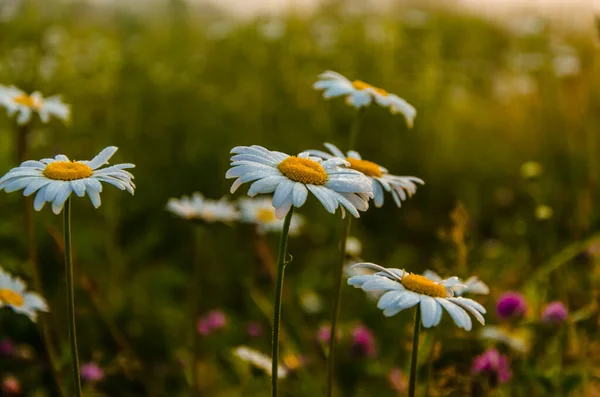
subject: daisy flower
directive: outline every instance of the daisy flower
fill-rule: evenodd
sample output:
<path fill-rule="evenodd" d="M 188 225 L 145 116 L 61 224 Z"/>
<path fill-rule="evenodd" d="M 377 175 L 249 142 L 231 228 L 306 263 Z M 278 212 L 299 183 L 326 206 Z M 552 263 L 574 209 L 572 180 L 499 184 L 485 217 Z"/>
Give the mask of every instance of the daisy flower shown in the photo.
<path fill-rule="evenodd" d="M 476 276 L 473 276 L 464 281 L 458 278 L 459 284 L 452 288 L 456 296 L 460 296 L 466 293 L 470 293 L 482 295 L 486 295 L 489 294 L 489 287 L 482 281 Z M 441 282 L 443 279 L 436 273 L 430 270 L 426 270 L 423 274 L 423 276 L 435 282 Z"/>
<path fill-rule="evenodd" d="M 469 313 L 482 324 L 486 324 L 483 316 L 486 312 L 485 308 L 473 300 L 461 297 L 454 297 L 454 292 L 452 288 L 458 285 L 459 281 L 457 277 L 452 277 L 438 282 L 434 282 L 423 276 L 407 272 L 401 269 L 387 268 L 371 263 L 361 263 L 354 266 L 360 268 L 369 268 L 378 272 L 370 275 L 360 275 L 352 277 L 348 280 L 348 284 L 366 291 L 385 291 L 378 302 L 378 308 L 382 309 L 385 316 L 389 317 L 414 306 L 420 304 L 422 319 L 422 324 L 426 329 L 438 325 L 442 316 L 442 308 L 446 310 L 458 327 L 470 331 L 472 327 L 472 322 Z"/>
<path fill-rule="evenodd" d="M 205 199 L 201 193 L 196 192 L 190 197 L 184 196 L 179 199 L 175 198 L 170 198 L 166 206 L 167 210 L 184 219 L 189 220 L 201 220 L 209 223 L 220 222 L 230 222 L 239 220 L 240 215 L 235 206 L 228 202 L 227 198 L 222 198 L 218 200 Z"/>
<path fill-rule="evenodd" d="M 413 126 L 416 115 L 416 109 L 406 101 L 395 94 L 389 93 L 383 89 L 371 85 L 360 80 L 351 81 L 342 75 L 332 71 L 327 71 L 319 75 L 319 79 L 312 87 L 317 90 L 323 90 L 323 97 L 327 99 L 340 96 L 344 96 L 348 105 L 357 108 L 369 106 L 374 101 L 380 106 L 388 108 L 392 114 L 403 114 L 409 127 Z"/>
<path fill-rule="evenodd" d="M 119 148 L 111 146 L 106 148 L 90 161 L 72 161 L 65 155 L 58 155 L 53 159 L 47 158 L 36 161 L 31 160 L 23 162 L 20 166 L 12 169 L 0 179 L 0 190 L 11 192 L 24 189 L 23 196 L 29 196 L 37 192 L 34 202 L 34 209 L 39 212 L 44 206 L 46 202 L 52 203 L 52 210 L 56 215 L 61 212 L 64 204 L 74 191 L 77 196 L 82 197 L 87 194 L 94 207 L 98 208 L 101 204 L 100 194 L 103 188 L 101 182 L 109 183 L 122 190 L 126 190 L 133 195 L 135 187 L 132 174 L 125 170 L 136 166 L 128 163 L 102 168 Z"/>
<path fill-rule="evenodd" d="M 309 191 L 315 195 L 329 213 L 334 213 L 338 207 L 342 205 L 342 216 L 347 209 L 354 217 L 359 217 L 359 211 L 366 211 L 368 207 L 368 199 L 373 197 L 371 181 L 361 173 L 346 167 L 350 164 L 343 159 L 335 158 L 323 161 L 304 152 L 295 157 L 280 152 L 267 150 L 263 147 L 254 145 L 249 147 L 245 146 L 236 147 L 232 149 L 231 167 L 226 174 L 226 178 L 237 178 L 230 189 L 233 194 L 243 183 L 253 182 L 247 194 L 252 197 L 260 193 L 274 193 L 272 203 L 275 208 L 276 219 L 282 219 L 289 211 L 292 206 L 297 207 L 303 206 L 306 201 Z"/>
<path fill-rule="evenodd" d="M 243 361 L 249 363 L 257 368 L 259 368 L 270 376 L 272 375 L 271 358 L 264 354 L 256 350 L 250 348 L 246 346 L 238 346 L 233 351 L 233 355 L 237 357 Z M 288 369 L 280 365 L 278 369 L 278 378 L 284 378 L 288 375 Z"/>
<path fill-rule="evenodd" d="M 35 293 L 27 292 L 25 283 L 21 280 L 10 275 L 2 269 L 0 269 L 0 307 L 10 307 L 16 312 L 28 316 L 34 323 L 37 319 L 37 313 L 40 311 L 47 312 L 48 308 L 46 303 L 42 297 Z"/>
<path fill-rule="evenodd" d="M 264 197 L 259 198 L 243 198 L 239 201 L 239 205 L 241 212 L 241 220 L 247 223 L 251 223 L 256 225 L 260 233 L 275 232 L 281 232 L 283 225 L 283 220 L 276 218 L 275 212 L 275 208 L 272 203 L 272 199 Z M 300 215 L 294 214 L 291 220 L 289 231 L 290 236 L 299 235 L 301 227 L 305 224 L 305 219 Z"/>
<path fill-rule="evenodd" d="M 333 154 L 318 150 L 312 150 L 306 151 L 310 154 L 328 160 L 334 158 L 344 159 L 350 164 L 350 168 L 360 172 L 372 180 L 375 206 L 379 208 L 383 205 L 384 199 L 384 191 L 390 192 L 397 206 L 400 207 L 402 201 L 412 196 L 416 191 L 417 187 L 416 183 L 421 184 L 425 184 L 420 178 L 409 176 L 399 176 L 391 175 L 387 169 L 373 162 L 367 160 L 363 160 L 359 153 L 353 150 L 348 151 L 346 155 L 334 145 L 326 142 L 324 145 Z"/>
<path fill-rule="evenodd" d="M 29 95 L 23 91 L 13 86 L 8 87 L 0 85 L 0 104 L 6 108 L 9 116 L 17 115 L 17 124 L 22 125 L 28 123 L 31 119 L 33 112 L 37 112 L 40 118 L 43 123 L 48 123 L 52 116 L 67 122 L 70 120 L 70 105 L 65 104 L 58 95 L 44 98 L 41 93 L 37 91 Z"/>

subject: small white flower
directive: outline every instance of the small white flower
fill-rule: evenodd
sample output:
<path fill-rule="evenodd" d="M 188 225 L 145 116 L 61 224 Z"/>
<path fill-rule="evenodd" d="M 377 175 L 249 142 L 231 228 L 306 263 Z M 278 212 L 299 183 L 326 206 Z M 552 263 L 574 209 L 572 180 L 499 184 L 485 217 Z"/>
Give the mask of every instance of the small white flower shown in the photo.
<path fill-rule="evenodd" d="M 52 203 L 52 210 L 56 215 L 61 212 L 64 204 L 73 191 L 77 196 L 82 197 L 87 194 L 96 209 L 101 205 L 100 194 L 103 188 L 101 182 L 112 184 L 121 190 L 126 190 L 133 195 L 135 187 L 132 174 L 125 170 L 136 166 L 128 163 L 102 168 L 119 148 L 112 146 L 106 148 L 90 161 L 70 161 L 66 155 L 57 155 L 54 159 L 46 158 L 36 161 L 31 160 L 23 162 L 20 166 L 12 169 L 0 179 L 0 191 L 12 192 L 24 189 L 23 196 L 29 196 L 37 192 L 34 202 L 34 209 L 39 212 L 44 206 L 46 202 Z"/>
<path fill-rule="evenodd" d="M 489 287 L 482 281 L 476 276 L 472 276 L 465 281 L 458 279 L 460 283 L 452 288 L 456 296 L 460 296 L 466 293 L 470 293 L 482 295 L 486 295 L 489 294 Z M 436 273 L 430 270 L 426 270 L 422 275 L 435 282 L 441 282 L 443 279 Z"/>
<path fill-rule="evenodd" d="M 0 104 L 6 108 L 10 117 L 17 113 L 17 124 L 22 125 L 27 123 L 31 120 L 32 112 L 38 112 L 40 119 L 43 123 L 48 123 L 53 116 L 65 122 L 70 121 L 70 106 L 62 102 L 60 96 L 53 96 L 44 98 L 41 93 L 37 91 L 29 95 L 23 91 L 13 86 L 7 87 L 0 84 Z"/>
<path fill-rule="evenodd" d="M 235 206 L 228 202 L 227 198 L 222 198 L 218 200 L 205 199 L 201 193 L 196 192 L 190 197 L 184 196 L 179 199 L 175 198 L 170 198 L 167 204 L 167 210 L 182 218 L 189 220 L 201 220 L 209 223 L 222 222 L 226 223 L 236 221 L 240 219 L 240 215 Z"/>
<path fill-rule="evenodd" d="M 319 75 L 319 79 L 312 87 L 317 90 L 323 90 L 323 97 L 327 99 L 340 96 L 344 96 L 348 105 L 357 108 L 369 106 L 374 101 L 380 106 L 388 108 L 392 114 L 403 114 L 409 127 L 413 126 L 416 115 L 416 109 L 405 100 L 394 94 L 388 92 L 382 89 L 371 85 L 360 80 L 351 81 L 339 73 L 331 71 L 327 71 Z"/>
<path fill-rule="evenodd" d="M 10 307 L 16 312 L 28 316 L 34 323 L 37 319 L 37 313 L 40 311 L 47 312 L 48 308 L 46 303 L 42 297 L 35 293 L 27 292 L 25 283 L 21 280 L 10 275 L 0 268 L 0 308 L 5 307 Z"/>
<path fill-rule="evenodd" d="M 423 184 L 425 183 L 419 178 L 411 176 L 401 176 L 391 175 L 387 169 L 371 161 L 363 160 L 359 153 L 355 151 L 349 151 L 346 155 L 334 145 L 326 142 L 325 145 L 332 154 L 317 150 L 312 150 L 306 151 L 312 155 L 320 157 L 324 159 L 339 158 L 344 159 L 350 163 L 350 168 L 362 173 L 372 180 L 375 206 L 379 208 L 383 205 L 384 199 L 384 191 L 390 192 L 397 206 L 400 207 L 402 201 L 412 196 L 416 191 L 417 187 L 416 183 Z"/>
<path fill-rule="evenodd" d="M 256 350 L 250 348 L 246 346 L 241 346 L 234 348 L 233 355 L 245 362 L 247 362 L 256 367 L 262 370 L 270 376 L 272 375 L 272 362 L 271 358 L 264 354 Z M 278 378 L 284 378 L 288 375 L 288 369 L 280 365 L 279 364 L 278 373 Z"/>
<path fill-rule="evenodd" d="M 275 208 L 272 203 L 272 199 L 264 197 L 260 198 L 243 198 L 239 200 L 239 205 L 241 212 L 241 219 L 243 222 L 255 224 L 260 233 L 275 232 L 282 232 L 283 220 L 276 218 L 275 212 Z M 290 221 L 289 236 L 297 236 L 305 222 L 304 217 L 295 213 Z"/>
<path fill-rule="evenodd" d="M 370 263 L 361 263 L 354 266 L 373 269 L 378 272 L 370 275 L 360 275 L 352 277 L 348 280 L 348 284 L 366 291 L 385 291 L 378 302 L 378 308 L 383 310 L 383 314 L 387 317 L 392 316 L 404 310 L 420 304 L 422 323 L 426 329 L 438 325 L 442 316 L 442 308 L 446 310 L 458 327 L 470 331 L 472 327 L 472 322 L 469 314 L 475 317 L 481 324 L 486 324 L 483 316 L 486 312 L 485 308 L 473 300 L 461 297 L 454 297 L 453 287 L 458 285 L 458 277 L 453 277 L 436 283 L 423 276 L 405 272 L 400 269 L 386 268 Z"/>
<path fill-rule="evenodd" d="M 325 161 L 316 157 L 311 157 L 305 152 L 293 157 L 280 152 L 267 150 L 263 147 L 254 145 L 250 147 L 240 146 L 232 149 L 231 167 L 226 174 L 226 178 L 237 178 L 231 188 L 231 193 L 235 192 L 243 183 L 253 182 L 247 194 L 252 197 L 258 194 L 274 193 L 272 203 L 276 210 L 275 214 L 278 219 L 284 218 L 292 206 L 299 208 L 305 204 L 309 191 L 315 195 L 329 213 L 334 213 L 338 207 L 342 206 L 342 215 L 346 215 L 344 208 L 355 217 L 359 217 L 359 211 L 366 211 L 368 207 L 368 199 L 373 197 L 371 181 L 361 173 L 346 167 L 350 164 L 343 159 L 333 158 Z"/>

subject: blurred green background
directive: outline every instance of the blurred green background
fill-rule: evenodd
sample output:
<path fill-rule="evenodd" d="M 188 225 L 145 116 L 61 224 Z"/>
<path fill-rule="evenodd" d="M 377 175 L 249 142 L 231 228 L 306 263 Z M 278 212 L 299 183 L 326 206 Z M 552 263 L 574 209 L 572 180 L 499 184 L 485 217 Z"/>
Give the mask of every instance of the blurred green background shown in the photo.
<path fill-rule="evenodd" d="M 376 107 L 367 109 L 357 149 L 395 174 L 420 176 L 427 183 L 399 210 L 387 196 L 385 208 L 369 210 L 353 226 L 353 234 L 362 240 L 364 260 L 417 272 L 430 268 L 444 275 L 477 275 L 491 287 L 490 297 L 476 298 L 488 308 L 487 323 L 498 324 L 493 303 L 499 294 L 508 289 L 524 292 L 531 306 L 527 317 L 510 329 L 527 331 L 535 347 L 525 354 L 503 347 L 513 364 L 513 381 L 489 392 L 505 396 L 596 396 L 600 372 L 597 307 L 599 246 L 598 229 L 600 87 L 597 32 L 591 23 L 570 31 L 533 15 L 517 14 L 495 23 L 474 14 L 434 7 L 401 6 L 391 12 L 357 11 L 346 2 L 329 2 L 310 15 L 295 13 L 236 20 L 211 8 L 193 7 L 177 0 L 136 8 L 41 0 L 0 1 L 0 83 L 62 96 L 73 107 L 71 125 L 34 123 L 27 158 L 36 159 L 63 153 L 74 159 L 89 159 L 107 145 L 120 147 L 112 162 L 134 162 L 137 191 L 133 198 L 107 186 L 98 211 L 85 200 L 76 200 L 73 211 L 79 343 L 82 362 L 96 361 L 107 374 L 102 381 L 85 385 L 90 396 L 187 396 L 192 320 L 187 299 L 195 246 L 191 226 L 164 211 L 167 199 L 198 191 L 214 199 L 228 194 L 231 181 L 224 180 L 232 146 L 257 144 L 292 154 L 330 142 L 344 148 L 354 112 L 339 99 L 326 101 L 311 87 L 319 73 L 329 69 L 377 85 L 408 100 L 418 111 L 414 129 L 408 129 L 403 118 Z M 272 281 L 267 270 L 278 236 L 260 240 L 247 225 L 207 225 L 198 249 L 205 266 L 201 290 L 203 312 L 221 310 L 229 317 L 225 330 L 203 337 L 199 368 L 204 396 L 263 396 L 268 392 L 269 376 L 250 370 L 231 355 L 231 348 L 244 344 L 269 353 Z M 341 223 L 311 199 L 299 212 L 308 218 L 303 234 L 289 242 L 293 261 L 286 270 L 283 352 L 294 371 L 282 384 L 283 396 L 323 395 L 325 359 L 314 333 L 330 319 L 334 269 Z M 343 332 L 338 377 L 339 396 L 400 396 L 388 379 L 391 368 L 408 369 L 413 316 L 406 312 L 387 320 L 362 291 L 345 287 L 341 319 Z M 478 395 L 470 372 L 471 360 L 491 343 L 479 337 L 480 326 L 465 334 L 445 319 L 440 327 L 423 335 L 420 395 L 441 396 Z M 46 208 L 34 217 L 45 292 L 52 311 L 47 317 L 68 385 L 69 365 L 60 218 Z M 4 309 L 0 314 L 0 338 L 11 338 L 22 354 L 0 360 L 0 374 L 19 378 L 24 396 L 55 396 L 38 329 L 25 318 Z M 28 264 L 22 199 L 18 194 L 0 194 L 0 265 L 30 282 L 33 272 Z M 567 302 L 572 315 L 568 325 L 556 330 L 539 329 L 539 311 L 546 302 L 558 299 Z M 0 170 L 4 173 L 15 165 L 16 128 L 8 117 L 0 116 Z M 373 332 L 379 352 L 373 357 L 357 357 L 352 350 L 352 329 L 362 323 Z M 250 337 L 245 328 L 251 321 L 262 325 L 262 336 Z M 542 173 L 527 174 L 532 167 L 531 161 L 541 164 Z M 458 221 L 449 214 L 460 207 Z M 461 249 L 468 252 L 467 260 L 460 260 Z"/>

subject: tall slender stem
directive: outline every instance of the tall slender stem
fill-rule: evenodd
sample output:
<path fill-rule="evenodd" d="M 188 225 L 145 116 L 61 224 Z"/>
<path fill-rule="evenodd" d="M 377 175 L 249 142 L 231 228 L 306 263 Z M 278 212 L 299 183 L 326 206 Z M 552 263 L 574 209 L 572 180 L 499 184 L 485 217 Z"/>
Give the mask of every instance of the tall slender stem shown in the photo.
<path fill-rule="evenodd" d="M 278 393 L 278 379 L 279 357 L 279 339 L 281 312 L 281 299 L 283 288 L 283 281 L 286 262 L 288 236 L 291 219 L 293 215 L 293 206 L 289 211 L 285 218 L 279 245 L 277 274 L 274 301 L 273 323 L 272 344 L 272 397 L 277 397 Z"/>
<path fill-rule="evenodd" d="M 67 299 L 69 336 L 71 348 L 72 364 L 74 387 L 76 397 L 81 397 L 81 389 L 80 372 L 76 333 L 75 305 L 74 298 L 73 266 L 72 262 L 71 241 L 71 198 L 68 198 L 63 210 L 64 214 L 64 228 L 65 266 Z"/>
<path fill-rule="evenodd" d="M 27 240 L 28 260 L 31 266 L 35 291 L 42 296 L 45 296 L 39 264 L 37 250 L 35 235 L 35 227 L 33 215 L 33 205 L 31 197 L 23 197 L 25 220 L 25 225 Z M 64 396 L 60 374 L 57 361 L 57 355 L 50 330 L 50 323 L 45 316 L 41 316 L 38 322 L 39 330 L 43 339 L 47 357 L 52 375 L 56 384 L 57 390 L 60 396 Z M 27 155 L 28 141 L 31 130 L 29 123 L 15 127 L 16 135 L 16 161 L 17 165 L 21 164 L 25 160 Z"/>
<path fill-rule="evenodd" d="M 336 291 L 334 297 L 333 313 L 330 331 L 329 348 L 327 364 L 328 369 L 327 396 L 331 397 L 333 392 L 333 387 L 335 363 L 336 330 L 341 304 L 343 269 L 346 258 L 346 242 L 351 230 L 351 219 L 349 215 L 344 223 L 344 231 L 341 240 L 340 259 L 335 274 L 335 279 Z M 357 141 L 364 113 L 366 108 L 361 106 L 357 111 L 349 136 L 348 145 L 348 150 L 352 150 Z"/>
<path fill-rule="evenodd" d="M 353 150 L 357 142 L 359 133 L 360 131 L 362 122 L 366 108 L 367 107 L 362 107 L 357 110 L 356 116 L 352 125 L 349 137 L 348 146 L 347 150 Z"/>
<path fill-rule="evenodd" d="M 197 366 L 200 341 L 200 335 L 197 329 L 197 322 L 200 315 L 200 290 L 199 286 L 201 278 L 201 244 L 203 237 L 203 230 L 201 225 L 196 225 L 194 232 L 194 260 L 193 281 L 191 287 L 192 311 L 192 319 L 193 345 L 191 357 L 192 397 L 199 396 L 199 382 Z"/>
<path fill-rule="evenodd" d="M 414 330 L 413 337 L 413 345 L 411 362 L 409 382 L 409 388 L 408 397 L 414 397 L 416 388 L 417 364 L 418 355 L 419 339 L 419 335 L 421 320 L 421 314 L 420 305 L 417 305 L 416 309 L 415 318 Z"/>
<path fill-rule="evenodd" d="M 344 232 L 341 241 L 341 259 L 335 275 L 336 279 L 336 294 L 334 300 L 333 315 L 330 330 L 329 348 L 328 357 L 328 373 L 327 396 L 332 396 L 335 364 L 335 350 L 337 343 L 337 321 L 339 317 L 341 302 L 342 289 L 343 269 L 345 261 L 346 251 L 346 242 L 350 232 L 351 226 L 351 217 L 347 216 L 344 223 Z"/>

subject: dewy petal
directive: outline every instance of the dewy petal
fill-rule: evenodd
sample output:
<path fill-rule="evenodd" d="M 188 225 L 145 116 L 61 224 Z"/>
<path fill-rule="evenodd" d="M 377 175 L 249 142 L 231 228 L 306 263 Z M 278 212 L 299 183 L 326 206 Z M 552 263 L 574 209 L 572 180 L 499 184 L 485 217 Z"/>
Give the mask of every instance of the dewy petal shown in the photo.
<path fill-rule="evenodd" d="M 329 190 L 327 188 L 320 186 L 312 185 L 308 184 L 307 187 L 317 198 L 323 205 L 327 211 L 333 214 L 337 206 L 336 204 L 329 194 Z"/>
<path fill-rule="evenodd" d="M 388 306 L 383 312 L 384 316 L 389 317 L 393 316 L 401 311 L 412 307 L 419 303 L 421 298 L 421 295 L 408 291 L 407 291 L 402 294 L 401 298 L 392 306 Z"/>
<path fill-rule="evenodd" d="M 272 203 L 275 208 L 280 207 L 284 201 L 286 201 L 290 195 L 292 195 L 293 190 L 296 183 L 286 178 L 284 178 L 279 184 L 276 189 L 274 194 Z"/>
<path fill-rule="evenodd" d="M 476 310 L 473 306 L 466 302 L 468 301 L 468 300 L 464 298 L 449 298 L 450 301 L 458 305 L 473 315 L 477 320 L 479 322 L 483 325 L 485 325 L 485 320 L 483 316 L 480 311 Z M 485 310 L 482 312 L 485 313 Z"/>
<path fill-rule="evenodd" d="M 457 326 L 466 330 L 466 331 L 470 331 L 472 328 L 472 323 L 470 318 L 466 312 L 461 307 L 445 298 L 435 298 L 437 302 L 439 302 L 450 315 Z"/>
<path fill-rule="evenodd" d="M 365 291 L 376 291 L 381 290 L 385 291 L 394 290 L 404 290 L 404 287 L 399 282 L 395 281 L 383 276 L 371 275 L 371 278 L 360 287 Z"/>
<path fill-rule="evenodd" d="M 401 299 L 401 298 L 404 293 L 404 291 L 389 291 L 385 293 L 384 293 L 379 300 L 377 306 L 379 309 L 384 310 L 391 306 L 393 306 L 397 301 Z"/>
<path fill-rule="evenodd" d="M 421 309 L 422 323 L 425 328 L 429 328 L 433 326 L 437 317 L 437 310 L 439 306 L 437 302 L 431 296 L 421 295 L 420 307 Z M 438 309 L 441 310 L 441 308 Z"/>
<path fill-rule="evenodd" d="M 344 154 L 341 150 L 334 145 L 330 143 L 324 143 L 324 146 L 335 156 L 339 158 L 345 159 L 346 156 Z"/>
<path fill-rule="evenodd" d="M 103 150 L 91 160 L 86 164 L 93 170 L 95 170 L 103 165 L 107 164 L 109 159 L 111 158 L 118 149 L 117 147 L 113 146 L 109 146 Z"/>
<path fill-rule="evenodd" d="M 306 201 L 308 194 L 308 189 L 301 183 L 295 183 L 294 185 L 292 194 L 293 198 L 293 204 L 295 207 L 299 207 L 303 206 Z"/>

